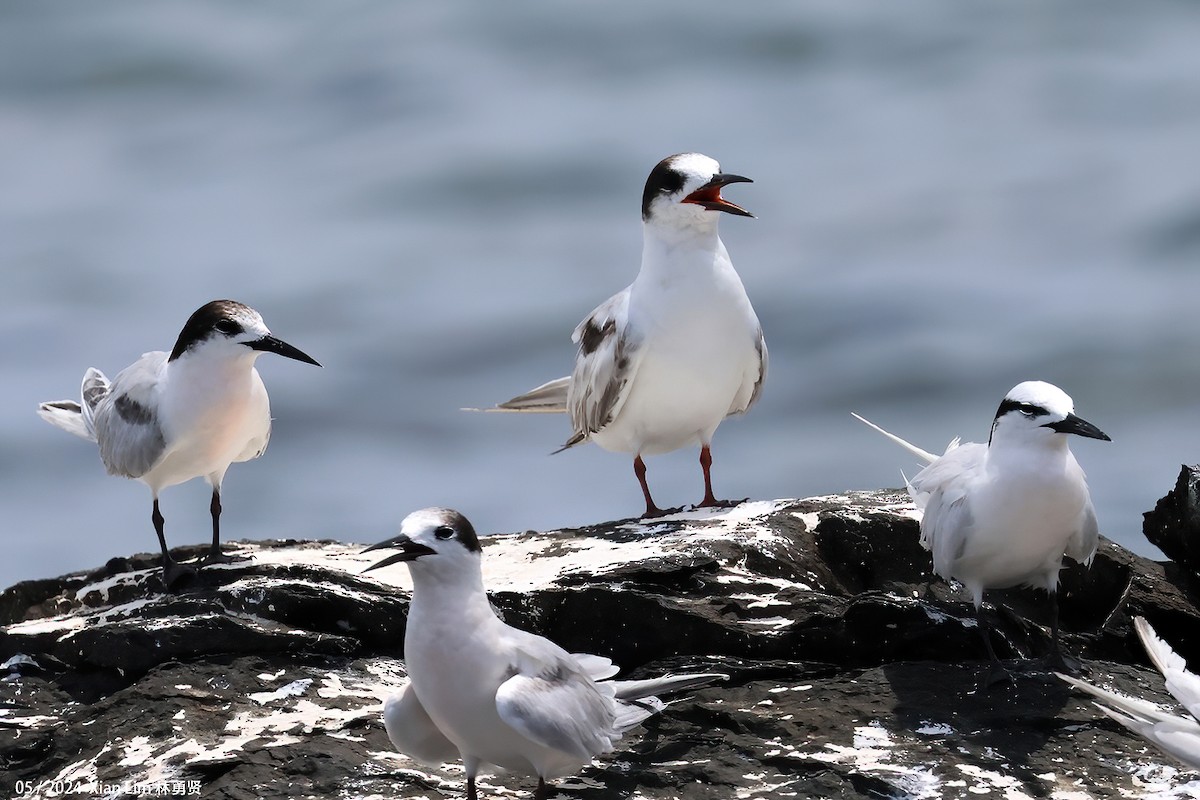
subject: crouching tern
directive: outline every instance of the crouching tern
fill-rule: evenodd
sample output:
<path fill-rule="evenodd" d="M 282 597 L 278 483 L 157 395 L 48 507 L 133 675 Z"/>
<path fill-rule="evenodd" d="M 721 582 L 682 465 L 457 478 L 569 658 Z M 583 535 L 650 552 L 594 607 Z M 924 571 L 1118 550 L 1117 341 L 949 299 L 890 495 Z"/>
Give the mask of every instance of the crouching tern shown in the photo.
<path fill-rule="evenodd" d="M 1164 678 L 1167 690 L 1189 713 L 1185 715 L 1169 714 L 1156 704 L 1116 693 L 1066 675 L 1058 674 L 1061 679 L 1096 698 L 1096 706 L 1106 715 L 1181 762 L 1189 769 L 1200 770 L 1200 677 L 1186 669 L 1186 662 L 1163 641 L 1143 617 L 1135 617 L 1134 626 L 1151 661 Z"/>
<path fill-rule="evenodd" d="M 405 561 L 414 582 L 404 642 L 404 657 L 410 682 L 384 704 L 384 724 L 390 739 L 399 752 L 433 766 L 461 757 L 466 771 L 468 800 L 477 800 L 476 775 L 483 762 L 519 773 L 538 775 L 536 798 L 548 798 L 546 781 L 578 771 L 596 756 L 611 751 L 626 732 L 666 705 L 654 695 L 687 690 L 727 678 L 719 674 L 684 674 L 637 681 L 606 680 L 619 670 L 609 659 L 594 655 L 572 654 L 545 638 L 508 626 L 497 617 L 487 597 L 482 580 L 480 543 L 470 522 L 459 512 L 444 508 L 426 508 L 404 518 L 399 535 L 366 549 L 396 548 L 398 552 L 369 567 L 368 571 Z"/>
<path fill-rule="evenodd" d="M 960 581 L 971 593 L 983 639 L 992 663 L 987 684 L 1007 677 L 992 647 L 985 619 L 980 612 L 985 591 L 1023 585 L 1046 589 L 1052 606 L 1052 661 L 1062 671 L 1075 671 L 1077 664 L 1066 662 L 1059 647 L 1057 585 L 1064 555 L 1089 566 L 1098 546 L 1098 525 L 1084 474 L 1068 445 L 1068 434 L 1111 441 L 1099 428 L 1073 414 L 1073 400 L 1058 387 L 1037 380 L 1020 383 L 1005 396 L 995 415 L 988 444 L 951 442 L 943 456 L 936 456 L 874 425 L 857 414 L 852 415 L 930 464 L 906 483 L 910 495 L 923 514 L 920 525 L 922 545 L 932 553 L 935 572 L 944 579 Z"/>
<path fill-rule="evenodd" d="M 650 174 L 642 196 L 643 246 L 641 269 L 631 285 L 598 307 L 575 330 L 571 339 L 579 346 L 573 372 L 496 406 L 496 411 L 569 413 L 573 433 L 558 452 L 590 440 L 608 451 L 632 453 L 647 518 L 669 513 L 655 504 L 648 486 L 643 456 L 664 453 L 698 443 L 705 490 L 698 507 L 724 507 L 734 504 L 715 498 L 710 474 L 712 437 L 723 418 L 746 412 L 760 396 L 769 358 L 759 322 L 717 230 L 720 212 L 749 217 L 753 215 L 720 196 L 723 187 L 751 179 L 722 172 L 717 160 L 693 152 L 664 158 Z"/>
<path fill-rule="evenodd" d="M 110 474 L 138 479 L 150 487 L 153 497 L 152 520 L 162 552 L 163 581 L 169 587 L 195 569 L 175 562 L 168 551 L 158 500 L 161 489 L 203 476 L 211 487 L 212 546 L 202 563 L 208 564 L 232 561 L 219 547 L 220 488 L 230 464 L 256 458 L 265 451 L 272 427 L 267 392 L 254 363 L 263 351 L 320 366 L 312 357 L 272 335 L 256 310 L 233 300 L 215 300 L 194 311 L 182 329 L 171 352 L 149 351 L 110 381 L 101 371 L 90 367 L 83 377 L 81 402 L 68 400 L 41 403 L 38 415 L 62 429 L 98 444 L 102 461 Z"/>

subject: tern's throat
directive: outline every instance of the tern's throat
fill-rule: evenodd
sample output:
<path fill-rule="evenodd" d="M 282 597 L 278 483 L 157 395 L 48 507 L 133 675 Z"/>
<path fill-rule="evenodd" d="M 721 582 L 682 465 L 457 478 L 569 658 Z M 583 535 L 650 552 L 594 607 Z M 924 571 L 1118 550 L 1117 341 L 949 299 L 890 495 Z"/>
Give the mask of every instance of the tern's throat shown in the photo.
<path fill-rule="evenodd" d="M 988 467 L 1010 470 L 1040 471 L 1062 469 L 1070 455 L 1067 437 L 1059 434 L 1045 435 L 1036 434 L 1032 436 L 1016 436 L 994 437 L 988 448 Z"/>
<path fill-rule="evenodd" d="M 638 279 L 666 282 L 689 281 L 709 282 L 718 273 L 732 269 L 728 254 L 713 225 L 710 231 L 701 232 L 647 225 L 643 246 L 642 261 Z"/>
<path fill-rule="evenodd" d="M 417 614 L 438 609 L 454 609 L 456 614 L 461 613 L 473 616 L 483 615 L 495 616 L 483 586 L 480 561 L 477 555 L 471 556 L 464 555 L 453 563 L 437 564 L 438 555 L 409 563 L 413 584 L 413 591 L 410 613 Z"/>

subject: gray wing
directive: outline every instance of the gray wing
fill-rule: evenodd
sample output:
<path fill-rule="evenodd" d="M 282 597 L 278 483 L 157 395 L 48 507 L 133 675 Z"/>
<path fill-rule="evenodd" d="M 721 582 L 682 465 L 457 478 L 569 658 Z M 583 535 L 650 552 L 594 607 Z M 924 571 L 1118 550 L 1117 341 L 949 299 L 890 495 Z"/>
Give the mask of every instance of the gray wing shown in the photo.
<path fill-rule="evenodd" d="M 1097 518 L 1089 495 L 1081 513 L 1080 525 L 1069 541 L 1065 551 L 1066 555 L 1076 561 L 1089 566 L 1099 545 L 1099 534 Z M 1086 477 L 1072 455 L 1073 464 L 1068 467 L 1074 471 L 1081 485 L 1085 485 Z"/>
<path fill-rule="evenodd" d="M 572 657 L 544 639 L 529 648 L 523 648 L 512 675 L 497 690 L 495 702 L 498 714 L 504 722 L 529 739 L 543 746 L 569 754 L 586 761 L 601 753 L 610 752 L 621 733 L 616 728 L 616 706 L 611 685 L 595 683 Z"/>
<path fill-rule="evenodd" d="M 394 694 L 385 702 L 383 714 L 385 729 L 392 744 L 398 751 L 424 764 L 437 765 L 459 759 L 459 749 L 449 741 L 429 716 L 417 697 L 410 683 Z"/>
<path fill-rule="evenodd" d="M 572 653 L 571 656 L 575 661 L 580 669 L 594 681 L 600 681 L 615 675 L 621 670 L 610 658 L 584 653 Z"/>
<path fill-rule="evenodd" d="M 908 484 L 909 492 L 918 508 L 923 510 L 921 525 L 921 543 L 933 556 L 935 571 L 944 578 L 949 578 L 955 561 L 962 555 L 966 541 L 975 523 L 969 504 L 968 490 L 986 455 L 986 444 L 968 443 L 950 450 L 916 475 Z"/>
<path fill-rule="evenodd" d="M 758 357 L 758 366 L 757 375 L 753 382 L 748 396 L 743 392 L 739 392 L 729 410 L 728 415 L 740 414 L 746 412 L 760 397 L 767 372 L 769 357 L 761 327 L 758 330 L 758 339 L 756 345 L 756 350 Z"/>
<path fill-rule="evenodd" d="M 265 420 L 266 424 L 261 437 L 249 440 L 242 451 L 234 461 L 243 462 L 260 457 L 266 451 L 271 435 L 273 426 L 268 407 Z M 263 397 L 267 397 L 265 387 L 257 370 L 252 370 L 252 381 L 257 381 Z"/>
<path fill-rule="evenodd" d="M 39 416 L 51 423 L 73 434 L 95 443 L 96 437 L 94 426 L 94 409 L 109 391 L 109 382 L 102 372 L 94 368 L 89 368 L 85 373 L 81 386 L 81 402 L 67 400 L 46 402 L 39 405 Z"/>
<path fill-rule="evenodd" d="M 567 407 L 574 430 L 573 436 L 564 444 L 562 450 L 585 441 L 590 435 L 603 429 L 618 414 L 628 395 L 631 381 L 640 365 L 642 354 L 639 341 L 629 335 L 627 327 L 629 294 L 628 287 L 594 310 L 574 331 L 572 340 L 580 346 L 568 388 Z"/>
<path fill-rule="evenodd" d="M 570 376 L 565 376 L 545 383 L 523 394 L 501 403 L 485 411 L 525 412 L 532 413 L 565 413 L 567 409 L 567 398 Z"/>
<path fill-rule="evenodd" d="M 161 377 L 167 362 L 167 352 L 155 351 L 146 354 L 118 374 L 107 393 L 101 397 L 94 407 L 92 422 L 99 445 L 101 457 L 109 473 L 134 478 L 142 476 L 156 465 L 165 452 L 165 442 L 156 411 Z"/>

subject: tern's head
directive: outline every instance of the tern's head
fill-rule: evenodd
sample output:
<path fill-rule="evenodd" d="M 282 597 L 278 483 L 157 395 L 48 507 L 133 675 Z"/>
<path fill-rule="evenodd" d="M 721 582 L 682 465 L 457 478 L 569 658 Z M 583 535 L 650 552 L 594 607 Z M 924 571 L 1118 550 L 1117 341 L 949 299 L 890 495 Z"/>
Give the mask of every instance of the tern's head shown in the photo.
<path fill-rule="evenodd" d="M 696 226 L 715 227 L 721 211 L 750 218 L 754 215 L 721 197 L 721 189 L 730 183 L 752 182 L 749 178 L 721 172 L 719 162 L 699 153 L 681 153 L 664 158 L 650 173 L 645 186 L 642 205 L 642 217 L 645 223 L 675 227 Z"/>
<path fill-rule="evenodd" d="M 373 570 L 399 562 L 408 562 L 413 573 L 426 567 L 437 567 L 439 571 L 470 570 L 479 571 L 481 547 L 472 524 L 459 512 L 449 508 L 431 507 L 412 512 L 402 521 L 400 535 L 366 548 L 365 552 L 381 549 L 395 549 L 399 551 L 370 566 L 367 571 Z"/>
<path fill-rule="evenodd" d="M 318 362 L 298 349 L 271 335 L 260 314 L 248 306 L 233 300 L 215 300 L 206 304 L 193 313 L 181 331 L 170 357 L 171 362 L 189 353 L 203 352 L 214 355 L 227 354 L 231 357 L 261 352 L 272 352 L 288 358 L 320 366 Z"/>
<path fill-rule="evenodd" d="M 1106 441 L 1112 440 L 1097 427 L 1073 414 L 1073 400 L 1057 386 L 1041 381 L 1026 381 L 1015 386 L 1001 402 L 993 422 L 989 444 L 997 442 L 1026 442 L 1065 443 L 1066 434 L 1074 434 Z"/>

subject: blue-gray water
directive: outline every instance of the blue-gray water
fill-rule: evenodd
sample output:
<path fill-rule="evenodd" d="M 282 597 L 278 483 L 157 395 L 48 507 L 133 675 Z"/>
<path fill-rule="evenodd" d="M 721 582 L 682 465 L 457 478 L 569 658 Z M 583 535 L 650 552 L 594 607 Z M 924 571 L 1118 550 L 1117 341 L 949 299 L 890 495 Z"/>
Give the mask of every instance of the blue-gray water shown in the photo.
<path fill-rule="evenodd" d="M 1187 2 L 827 2 L 813 3 L 201 3 L 7 4 L 0 8 L 0 317 L 3 546 L 0 585 L 97 565 L 113 555 L 155 550 L 147 488 L 105 475 L 94 448 L 38 420 L 37 401 L 73 397 L 89 364 L 113 374 L 148 349 L 169 349 L 188 314 L 210 298 L 235 297 L 259 309 L 275 333 L 324 361 L 324 370 L 267 356 L 258 362 L 272 395 L 276 432 L 264 458 L 230 468 L 224 492 L 227 537 L 333 537 L 370 542 L 391 535 L 406 512 L 431 503 L 458 506 L 485 532 L 580 524 L 637 513 L 641 500 L 627 457 L 589 447 L 549 457 L 568 432 L 563 418 L 462 414 L 458 407 L 493 403 L 570 369 L 572 326 L 635 275 L 640 251 L 639 192 L 651 166 L 669 153 L 698 149 L 757 182 L 728 191 L 760 219 L 724 218 L 721 231 L 764 325 L 772 360 L 765 396 L 747 417 L 726 422 L 714 442 L 717 493 L 770 499 L 896 484 L 914 460 L 849 417 L 852 409 L 933 450 L 957 434 L 979 440 L 1004 392 L 1022 379 L 1050 379 L 1074 395 L 1077 412 L 1113 435 L 1113 444 L 1079 440 L 1074 449 L 1089 475 L 1104 534 L 1145 553 L 1140 514 L 1171 486 L 1180 462 L 1200 460 L 1200 331 L 1196 327 L 1200 248 L 1200 6 Z M 171 544 L 204 542 L 208 536 L 207 489 L 196 481 L 162 495 Z M 702 493 L 695 451 L 650 460 L 651 483 L 661 504 L 696 502 Z"/>

